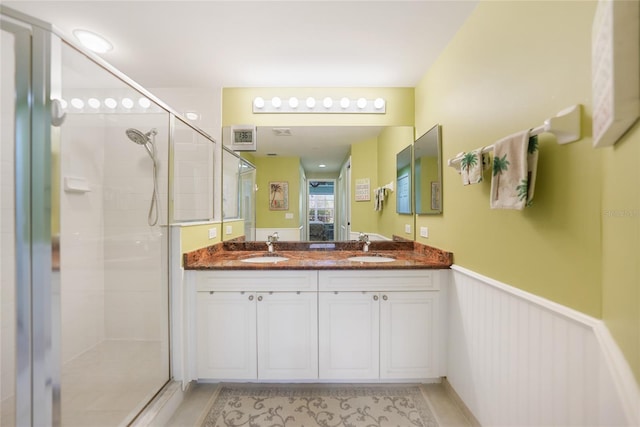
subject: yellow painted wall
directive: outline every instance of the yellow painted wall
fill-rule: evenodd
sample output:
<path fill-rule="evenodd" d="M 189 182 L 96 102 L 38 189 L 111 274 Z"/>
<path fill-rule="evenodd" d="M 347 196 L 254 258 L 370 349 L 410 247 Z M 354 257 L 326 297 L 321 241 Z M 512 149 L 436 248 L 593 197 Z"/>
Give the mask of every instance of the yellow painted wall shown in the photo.
<path fill-rule="evenodd" d="M 602 209 L 601 213 L 603 248 L 603 319 L 629 361 L 638 382 L 640 383 L 640 160 L 640 124 L 636 123 L 635 127 L 613 147 L 599 150 L 603 157 Z"/>
<path fill-rule="evenodd" d="M 591 93 L 591 28 L 595 7 L 593 2 L 486 2 L 481 3 L 416 88 L 416 134 L 420 135 L 436 123 L 442 124 L 444 162 L 457 153 L 490 144 L 509 134 L 542 124 L 544 120 L 566 107 L 577 103 L 585 105 L 583 130 L 585 137 L 577 143 L 560 146 L 548 135 L 541 137 L 538 175 L 533 206 L 522 211 L 489 209 L 490 174 L 484 183 L 464 187 L 455 169 L 446 167 L 443 173 L 443 216 L 418 216 L 418 225 L 429 226 L 429 239 L 421 241 L 453 252 L 457 264 L 597 317 L 602 315 L 601 276 L 601 152 L 593 149 L 590 135 Z"/>
<path fill-rule="evenodd" d="M 377 139 L 371 139 L 351 146 L 351 229 L 353 232 L 378 233 L 378 213 L 374 209 L 374 197 L 373 190 L 378 187 L 378 144 Z M 356 201 L 355 197 L 356 183 L 358 179 L 363 179 L 368 177 L 370 186 L 370 201 Z"/>
<path fill-rule="evenodd" d="M 522 211 L 489 210 L 490 173 L 485 174 L 486 183 L 462 187 L 459 175 L 450 167 L 443 171 L 444 215 L 417 217 L 417 226 L 428 226 L 430 238 L 417 240 L 453 252 L 455 263 L 596 317 L 602 317 L 620 346 L 636 375 L 640 380 L 640 278 L 638 258 L 640 251 L 640 206 L 639 193 L 640 131 L 637 126 L 613 148 L 593 149 L 591 134 L 591 29 L 596 3 L 591 1 L 525 1 L 501 2 L 483 1 L 416 88 L 416 134 L 420 135 L 436 123 L 442 124 L 444 161 L 459 152 L 490 144 L 512 133 L 542 124 L 546 118 L 573 104 L 583 104 L 583 140 L 560 147 L 549 134 L 540 138 L 540 158 L 533 206 Z"/>
<path fill-rule="evenodd" d="M 206 223 L 208 224 L 184 225 L 180 226 L 181 240 L 181 253 L 184 253 L 209 246 L 220 242 L 221 230 L 221 223 Z M 217 237 L 213 239 L 208 239 L 208 230 L 212 228 L 216 228 Z"/>
<path fill-rule="evenodd" d="M 299 226 L 300 222 L 299 208 L 300 198 L 300 161 L 298 157 L 254 157 L 255 165 L 257 169 L 256 178 L 256 182 L 258 186 L 258 190 L 256 194 L 256 228 L 295 228 Z M 275 181 L 284 181 L 288 182 L 288 193 L 289 197 L 288 210 L 270 210 L 269 205 L 269 183 Z M 285 214 L 288 213 L 293 214 L 292 219 L 286 219 Z"/>

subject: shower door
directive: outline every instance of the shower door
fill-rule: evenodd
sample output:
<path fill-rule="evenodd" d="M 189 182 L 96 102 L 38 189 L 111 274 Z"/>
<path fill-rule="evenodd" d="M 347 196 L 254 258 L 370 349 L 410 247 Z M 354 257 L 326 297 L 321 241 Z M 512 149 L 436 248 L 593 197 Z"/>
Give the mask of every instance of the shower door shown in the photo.
<path fill-rule="evenodd" d="M 62 43 L 60 50 L 60 97 L 64 119 L 53 140 L 54 175 L 53 198 L 58 204 L 59 226 L 54 222 L 52 236 L 60 241 L 60 302 L 61 426 L 116 425 L 128 424 L 169 380 L 168 235 L 168 190 L 170 114 L 138 90 L 89 59 L 69 45 Z"/>
<path fill-rule="evenodd" d="M 0 426 L 57 426 L 128 425 L 170 379 L 169 356 L 168 192 L 169 180 L 169 145 L 173 116 L 141 88 L 116 71 L 80 52 L 53 33 L 48 25 L 1 7 L 0 131 Z M 149 139 L 134 142 L 126 135 L 139 134 Z"/>

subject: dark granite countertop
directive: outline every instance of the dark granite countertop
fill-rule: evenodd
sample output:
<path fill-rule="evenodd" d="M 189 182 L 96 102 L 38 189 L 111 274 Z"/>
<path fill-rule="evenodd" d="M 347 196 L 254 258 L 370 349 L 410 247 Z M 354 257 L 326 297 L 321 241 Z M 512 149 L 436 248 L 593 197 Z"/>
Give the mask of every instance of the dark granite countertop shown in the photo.
<path fill-rule="evenodd" d="M 185 270 L 320 270 L 324 269 L 339 270 L 372 269 L 447 269 L 453 264 L 453 254 L 436 248 L 409 241 L 372 241 L 368 253 L 362 250 L 363 242 L 349 242 L 274 242 L 274 252 L 268 252 L 265 242 L 225 242 L 183 254 L 183 262 Z M 351 261 L 347 259 L 354 256 L 382 256 L 394 258 L 394 261 L 376 263 Z M 277 256 L 289 258 L 283 261 L 264 263 L 248 263 L 240 260 L 262 256 Z"/>

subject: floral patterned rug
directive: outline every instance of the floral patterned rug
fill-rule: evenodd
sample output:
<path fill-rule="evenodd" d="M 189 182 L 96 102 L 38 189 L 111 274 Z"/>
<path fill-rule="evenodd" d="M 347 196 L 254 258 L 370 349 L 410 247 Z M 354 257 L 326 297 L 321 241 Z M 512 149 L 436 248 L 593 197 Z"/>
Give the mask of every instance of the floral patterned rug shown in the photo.
<path fill-rule="evenodd" d="M 210 408 L 201 425 L 205 427 L 340 427 L 438 427 L 437 423 L 419 385 L 370 385 L 276 384 L 221 384 L 212 400 Z"/>

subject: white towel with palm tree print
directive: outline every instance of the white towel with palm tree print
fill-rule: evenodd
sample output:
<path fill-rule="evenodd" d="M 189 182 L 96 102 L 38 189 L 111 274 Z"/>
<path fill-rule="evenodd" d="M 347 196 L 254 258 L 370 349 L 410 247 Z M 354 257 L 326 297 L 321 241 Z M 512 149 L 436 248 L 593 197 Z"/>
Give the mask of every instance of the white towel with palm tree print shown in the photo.
<path fill-rule="evenodd" d="M 507 136 L 494 144 L 493 171 L 492 175 L 490 204 L 492 209 L 514 209 L 521 210 L 526 206 L 530 206 L 533 198 L 538 159 L 537 136 L 530 136 L 528 130 Z"/>
<path fill-rule="evenodd" d="M 462 177 L 463 185 L 475 184 L 483 181 L 483 158 L 482 151 L 484 147 L 482 147 L 467 153 L 463 153 L 460 165 L 461 170 L 460 171 Z"/>

